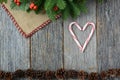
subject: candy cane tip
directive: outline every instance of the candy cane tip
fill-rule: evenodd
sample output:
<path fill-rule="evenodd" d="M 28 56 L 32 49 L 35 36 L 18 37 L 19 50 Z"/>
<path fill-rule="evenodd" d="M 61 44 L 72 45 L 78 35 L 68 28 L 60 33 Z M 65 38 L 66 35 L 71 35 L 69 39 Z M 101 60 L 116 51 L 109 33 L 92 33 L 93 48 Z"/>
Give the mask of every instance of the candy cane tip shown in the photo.
<path fill-rule="evenodd" d="M 84 50 L 82 48 L 81 52 L 84 53 Z"/>

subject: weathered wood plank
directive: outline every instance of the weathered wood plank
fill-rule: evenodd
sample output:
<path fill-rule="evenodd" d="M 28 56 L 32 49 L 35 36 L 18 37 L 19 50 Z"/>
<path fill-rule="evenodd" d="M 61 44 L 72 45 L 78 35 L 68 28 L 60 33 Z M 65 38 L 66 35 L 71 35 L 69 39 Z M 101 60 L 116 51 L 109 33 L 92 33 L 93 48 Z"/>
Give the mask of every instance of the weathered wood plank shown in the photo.
<path fill-rule="evenodd" d="M 18 69 L 26 69 L 30 67 L 29 54 L 29 39 L 27 39 L 20 35 L 20 34 L 17 30 L 8 16 L 4 10 L 0 7 L 0 69 L 3 70 L 8 71 L 12 71 L 12 72 Z"/>
<path fill-rule="evenodd" d="M 74 21 L 78 22 L 82 27 L 85 23 L 86 24 L 87 21 L 91 21 L 95 23 L 96 23 L 96 3 L 91 0 L 89 0 L 88 3 L 88 13 L 84 14 L 80 14 L 82 15 L 76 20 L 68 20 L 64 22 L 64 67 L 67 69 L 84 70 L 88 72 L 97 71 L 97 67 L 96 52 L 96 31 L 94 34 L 84 53 L 82 53 L 80 52 L 78 47 L 75 42 L 74 42 L 70 33 L 68 29 L 68 25 L 72 22 Z M 85 43 L 84 42 L 88 36 L 89 32 L 90 32 L 90 28 L 88 29 L 84 32 L 79 31 L 78 29 L 74 27 L 74 30 L 76 34 L 77 34 L 79 39 L 81 43 Z"/>
<path fill-rule="evenodd" d="M 31 58 L 31 68 L 39 70 L 38 69 L 48 70 L 46 69 L 51 70 L 55 70 L 59 68 L 62 68 L 63 66 L 63 62 L 62 57 L 63 59 L 62 55 L 63 57 L 63 50 L 62 45 L 63 47 L 62 43 L 63 39 L 62 33 L 63 35 L 62 21 L 60 20 L 55 21 L 57 22 L 53 22 L 46 27 L 39 31 L 34 35 L 33 36 L 31 39 L 31 55 L 32 53 Z"/>
<path fill-rule="evenodd" d="M 106 70 L 110 68 L 120 68 L 120 16 L 119 18 L 120 14 L 120 4 L 119 6 L 120 0 L 114 0 L 116 1 L 110 0 L 105 0 L 105 2 L 101 5 L 102 4 L 98 4 L 97 11 L 97 41 L 98 45 L 97 47 L 98 61 L 99 71 Z M 113 80 L 112 78 L 111 80 Z"/>

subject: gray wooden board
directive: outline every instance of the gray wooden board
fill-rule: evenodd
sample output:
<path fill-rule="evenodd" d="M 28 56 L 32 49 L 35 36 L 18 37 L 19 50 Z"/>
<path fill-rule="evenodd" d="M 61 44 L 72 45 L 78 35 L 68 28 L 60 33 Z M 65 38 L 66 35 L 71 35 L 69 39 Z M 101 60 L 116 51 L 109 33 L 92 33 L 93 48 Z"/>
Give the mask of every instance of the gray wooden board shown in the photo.
<path fill-rule="evenodd" d="M 72 38 L 72 36 L 71 36 L 69 31 L 68 28 L 69 23 L 71 23 L 73 21 L 79 22 L 77 23 L 82 26 L 85 24 L 86 24 L 87 21 L 91 21 L 95 23 L 96 23 L 96 9 L 95 5 L 96 6 L 95 2 L 94 2 L 90 0 L 89 1 L 87 7 L 88 5 L 88 13 L 84 14 L 80 14 L 82 15 L 76 20 L 71 20 L 71 19 L 64 22 L 64 67 L 68 69 L 85 70 L 89 72 L 93 71 L 97 71 L 96 53 L 96 31 L 94 34 L 84 53 L 81 53 L 78 47 Z M 79 41 L 83 44 L 86 39 L 87 38 L 89 33 L 90 33 L 91 28 L 89 28 L 84 32 L 79 31 L 76 27 L 72 28 L 74 29 L 74 31 L 78 37 Z"/>
<path fill-rule="evenodd" d="M 98 61 L 99 71 L 106 70 L 110 68 L 120 68 L 120 16 L 119 18 L 120 14 L 120 0 L 104 0 L 106 1 L 102 4 L 98 4 L 97 11 L 97 46 L 98 44 L 97 49 L 97 50 L 98 58 L 97 56 Z M 112 78 L 111 80 L 113 80 Z"/>
<path fill-rule="evenodd" d="M 30 67 L 29 54 L 29 39 L 26 39 L 20 35 L 20 34 L 17 30 L 8 16 L 4 10 L 0 7 L 0 69 L 3 70 L 8 71 L 12 71 L 12 72 L 18 69 L 26 69 Z"/>
<path fill-rule="evenodd" d="M 31 39 L 31 68 L 35 69 L 39 70 L 37 69 L 48 70 L 57 70 L 58 68 L 62 68 L 63 66 L 63 47 L 62 49 L 63 44 L 62 41 L 63 43 L 63 38 L 62 34 L 63 34 L 62 20 L 58 19 L 60 20 L 57 20 L 57 21 L 50 24 L 46 27 L 39 31 L 34 35 L 33 36 Z"/>
<path fill-rule="evenodd" d="M 62 20 L 60 19 L 50 24 L 46 27 L 39 31 L 30 38 L 27 39 L 21 36 L 4 10 L 0 8 L 0 69 L 7 71 L 14 71 L 17 69 L 28 69 L 28 68 L 48 70 L 55 70 L 59 68 L 71 69 L 80 70 L 84 70 L 88 72 L 97 71 L 101 72 L 102 70 L 106 70 L 110 68 L 120 68 L 120 61 L 119 63 L 120 57 L 119 50 L 120 44 L 120 17 L 119 19 L 120 13 L 120 4 L 119 6 L 120 1 L 118 0 L 115 1 L 111 0 L 106 0 L 101 4 L 97 4 L 97 9 L 96 6 L 96 2 L 93 2 L 93 0 L 88 0 L 88 12 L 89 13 L 81 14 L 78 19 L 74 20 L 70 19 L 66 21 L 62 22 Z M 79 25 L 83 26 L 87 21 L 91 21 L 95 23 L 96 23 L 96 28 L 97 28 L 84 53 L 81 53 L 78 48 L 76 44 L 73 40 L 68 30 L 68 26 L 71 21 L 77 21 Z M 84 32 L 79 31 L 76 27 L 73 28 L 79 39 L 82 44 L 83 44 L 89 33 L 91 28 L 89 28 Z M 115 80 L 119 80 L 117 77 Z M 109 79 L 112 80 L 114 79 Z"/>

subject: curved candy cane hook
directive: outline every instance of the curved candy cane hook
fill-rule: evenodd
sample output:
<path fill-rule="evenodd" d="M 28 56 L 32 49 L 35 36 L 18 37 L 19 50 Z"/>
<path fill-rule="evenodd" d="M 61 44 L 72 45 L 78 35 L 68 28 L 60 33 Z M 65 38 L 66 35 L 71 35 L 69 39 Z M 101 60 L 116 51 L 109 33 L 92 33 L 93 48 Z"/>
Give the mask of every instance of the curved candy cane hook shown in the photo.
<path fill-rule="evenodd" d="M 71 32 L 72 37 L 78 46 L 80 50 L 80 51 L 84 52 L 84 51 L 90 40 L 95 30 L 95 24 L 91 22 L 87 22 L 82 29 L 81 27 L 80 27 L 77 22 L 72 22 L 71 24 L 70 22 L 69 28 L 70 34 Z M 88 26 L 91 25 L 92 27 L 92 29 L 90 33 L 83 46 L 81 45 L 77 37 L 73 31 L 72 27 L 73 27 L 74 24 L 80 31 L 85 31 Z"/>

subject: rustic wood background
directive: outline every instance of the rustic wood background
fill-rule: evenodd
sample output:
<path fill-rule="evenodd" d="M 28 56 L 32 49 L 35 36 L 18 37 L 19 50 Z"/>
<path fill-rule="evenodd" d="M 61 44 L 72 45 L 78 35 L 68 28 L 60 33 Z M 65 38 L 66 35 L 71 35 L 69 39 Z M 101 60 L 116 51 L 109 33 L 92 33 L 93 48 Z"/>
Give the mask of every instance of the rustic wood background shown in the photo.
<path fill-rule="evenodd" d="M 96 71 L 99 72 L 103 70 L 106 70 L 110 68 L 120 68 L 120 16 L 120 0 L 106 0 L 101 4 L 97 4 L 99 3 L 94 0 L 88 0 L 88 12 L 84 14 L 81 14 L 81 15 L 78 19 L 74 20 L 70 19 L 66 21 L 64 21 L 61 19 L 57 20 L 57 21 L 50 24 L 46 27 L 39 31 L 30 38 L 27 39 L 21 36 L 10 19 L 5 11 L 0 7 L 0 69 L 7 71 L 14 71 L 17 69 L 26 69 L 30 68 L 34 69 L 55 70 L 59 68 L 71 69 L 80 70 L 84 70 L 88 72 Z M 96 23 L 96 30 L 94 35 L 86 49 L 84 53 L 82 54 L 79 50 L 72 38 L 68 30 L 68 26 L 71 21 L 77 21 L 80 25 L 84 25 L 87 21 L 91 21 L 95 23 Z M 86 30 L 87 31 L 83 33 L 78 30 L 76 29 L 78 28 L 74 28 L 76 34 L 79 35 L 80 42 L 83 43 L 87 36 L 90 31 L 90 29 Z M 116 78 L 115 80 L 120 80 L 120 79 Z M 29 80 L 31 79 L 26 79 Z M 114 79 L 109 79 L 112 80 Z"/>

